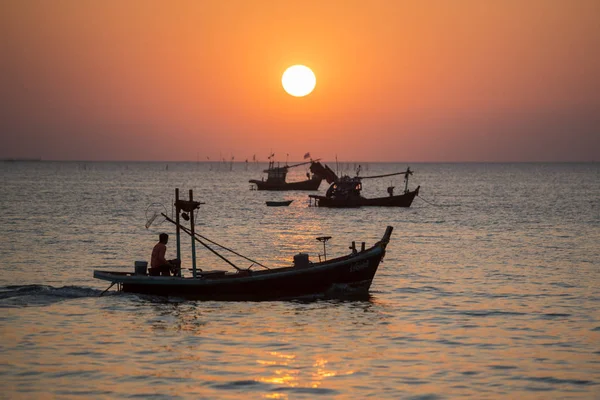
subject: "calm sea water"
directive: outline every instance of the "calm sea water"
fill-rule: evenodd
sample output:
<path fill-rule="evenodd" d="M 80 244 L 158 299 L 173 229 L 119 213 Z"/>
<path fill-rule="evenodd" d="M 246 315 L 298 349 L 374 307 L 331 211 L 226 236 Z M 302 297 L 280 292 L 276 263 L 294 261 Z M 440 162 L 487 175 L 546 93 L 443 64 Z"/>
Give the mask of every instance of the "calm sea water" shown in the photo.
<path fill-rule="evenodd" d="M 263 164 L 149 163 L 0 162 L 2 189 L 0 193 L 0 255 L 3 261 L 0 290 L 0 398 L 60 398 L 69 399 L 108 398 L 205 399 L 223 398 L 387 398 L 391 399 L 502 398 L 537 399 L 600 399 L 600 164 L 412 164 L 411 189 L 421 184 L 421 192 L 410 209 L 373 208 L 337 210 L 308 207 L 308 192 L 251 192 L 248 179 L 262 177 Z M 92 271 L 99 266 L 131 271 L 135 260 L 147 260 L 159 232 L 174 232 L 167 221 L 144 228 L 149 208 L 171 210 L 175 187 L 205 202 L 198 214 L 201 234 L 267 266 L 288 265 L 297 252 L 307 252 L 314 260 L 324 251 L 316 236 L 333 235 L 327 247 L 328 256 L 345 254 L 351 242 L 373 244 L 390 224 L 395 228 L 385 259 L 373 281 L 369 301 L 263 302 L 200 302 L 107 292 L 108 282 L 93 280 Z M 402 191 L 402 179 L 393 177 L 364 181 L 366 196 L 384 195 L 391 184 Z M 362 175 L 377 175 L 406 169 L 407 164 L 362 164 Z M 224 268 L 212 254 L 198 248 L 199 266 Z M 294 199 L 290 207 L 266 208 L 265 200 Z M 301 180 L 306 171 L 303 166 L 292 170 L 289 180 Z M 341 164 L 338 169 L 351 173 L 355 164 Z M 250 262 L 234 260 L 244 267 Z M 174 257 L 174 242 L 168 250 Z"/>

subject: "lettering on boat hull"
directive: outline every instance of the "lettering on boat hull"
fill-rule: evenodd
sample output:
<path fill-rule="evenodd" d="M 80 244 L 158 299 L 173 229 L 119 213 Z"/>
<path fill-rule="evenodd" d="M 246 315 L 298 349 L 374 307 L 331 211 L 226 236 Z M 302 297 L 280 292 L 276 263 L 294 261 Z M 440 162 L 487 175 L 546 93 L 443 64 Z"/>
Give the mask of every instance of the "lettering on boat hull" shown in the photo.
<path fill-rule="evenodd" d="M 354 264 L 353 264 L 349 267 L 349 271 L 352 272 L 356 272 L 365 269 L 369 267 L 369 261 L 367 260 L 363 260 L 365 261 L 358 262 Z"/>

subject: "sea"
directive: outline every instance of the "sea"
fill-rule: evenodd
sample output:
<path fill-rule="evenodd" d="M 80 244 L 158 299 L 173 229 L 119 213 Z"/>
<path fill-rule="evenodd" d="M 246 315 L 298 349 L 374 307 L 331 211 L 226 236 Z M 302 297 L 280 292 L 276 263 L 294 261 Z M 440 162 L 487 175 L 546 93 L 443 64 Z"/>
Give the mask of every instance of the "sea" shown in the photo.
<path fill-rule="evenodd" d="M 0 399 L 459 399 L 600 399 L 600 163 L 357 163 L 325 162 L 339 174 L 374 176 L 412 169 L 408 189 L 421 188 L 410 208 L 327 209 L 310 206 L 308 192 L 269 192 L 252 190 L 249 180 L 264 177 L 265 163 L 183 162 L 72 162 L 1 161 L 0 222 Z M 198 233 L 252 260 L 271 267 L 291 265 L 295 254 L 308 253 L 312 261 L 347 254 L 352 241 L 369 246 L 380 239 L 388 225 L 394 228 L 388 250 L 373 281 L 368 298 L 254 302 L 196 301 L 122 293 L 92 275 L 95 269 L 133 271 L 135 261 L 147 261 L 160 232 L 174 234 L 174 226 L 154 213 L 172 215 L 176 188 L 181 196 L 203 202 L 196 215 Z M 403 175 L 362 180 L 365 197 L 385 196 L 392 185 L 396 194 L 405 190 Z M 198 268 L 228 269 L 228 265 L 203 247 L 196 246 Z M 191 238 L 182 237 L 183 268 L 191 266 Z M 288 181 L 303 180 L 307 171 L 303 165 L 290 170 Z M 267 200 L 294 200 L 289 207 L 266 207 Z M 226 253 L 229 260 L 244 269 L 254 263 Z M 166 256 L 175 258 L 175 240 L 170 241 Z M 315 239 L 320 236 L 333 237 L 325 244 Z M 325 193 L 328 185 L 323 182 L 317 193 Z"/>

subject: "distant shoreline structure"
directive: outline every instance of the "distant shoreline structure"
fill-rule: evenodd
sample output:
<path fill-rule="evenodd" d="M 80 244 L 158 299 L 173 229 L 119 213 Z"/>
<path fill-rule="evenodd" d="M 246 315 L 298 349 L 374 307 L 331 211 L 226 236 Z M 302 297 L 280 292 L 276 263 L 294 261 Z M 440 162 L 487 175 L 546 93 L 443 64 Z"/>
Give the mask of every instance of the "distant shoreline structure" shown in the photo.
<path fill-rule="evenodd" d="M 0 161 L 7 162 L 37 162 L 42 161 L 42 158 L 38 158 L 30 157 L 32 158 L 24 157 L 17 157 L 15 158 L 1 158 Z"/>

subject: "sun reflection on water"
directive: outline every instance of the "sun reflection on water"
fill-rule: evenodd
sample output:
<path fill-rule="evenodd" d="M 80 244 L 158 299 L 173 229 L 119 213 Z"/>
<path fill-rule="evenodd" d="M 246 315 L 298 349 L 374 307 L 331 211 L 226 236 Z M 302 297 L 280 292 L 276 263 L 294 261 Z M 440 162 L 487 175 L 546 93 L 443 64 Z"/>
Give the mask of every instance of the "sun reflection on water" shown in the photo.
<path fill-rule="evenodd" d="M 270 371 L 265 371 L 265 376 L 257 377 L 256 381 L 267 384 L 292 388 L 304 388 L 317 389 L 323 386 L 325 379 L 342 375 L 350 375 L 355 374 L 353 370 L 341 372 L 328 368 L 329 361 L 322 356 L 317 356 L 307 365 L 303 365 L 302 360 L 299 360 L 296 354 L 287 354 L 279 352 L 269 352 L 268 356 L 276 358 L 272 360 L 266 359 L 258 359 L 257 364 L 266 367 L 281 367 Z M 287 394 L 278 392 L 263 396 L 267 398 L 287 398 Z M 309 365 L 309 371 L 306 370 Z"/>
<path fill-rule="evenodd" d="M 299 370 L 295 369 L 290 370 L 288 369 L 275 369 L 273 372 L 274 376 L 260 377 L 256 380 L 263 383 L 279 385 L 285 385 L 289 387 L 296 387 L 299 385 L 297 375 L 299 374 Z M 290 354 L 286 354 L 279 352 L 268 352 L 268 356 L 275 357 L 275 360 L 268 360 L 258 359 L 257 362 L 260 365 L 270 367 L 275 366 L 288 367 L 292 361 L 296 359 L 296 355 Z"/>
<path fill-rule="evenodd" d="M 263 398 L 274 399 L 287 399 L 288 397 L 288 395 L 283 393 L 271 393 L 264 395 Z"/>

